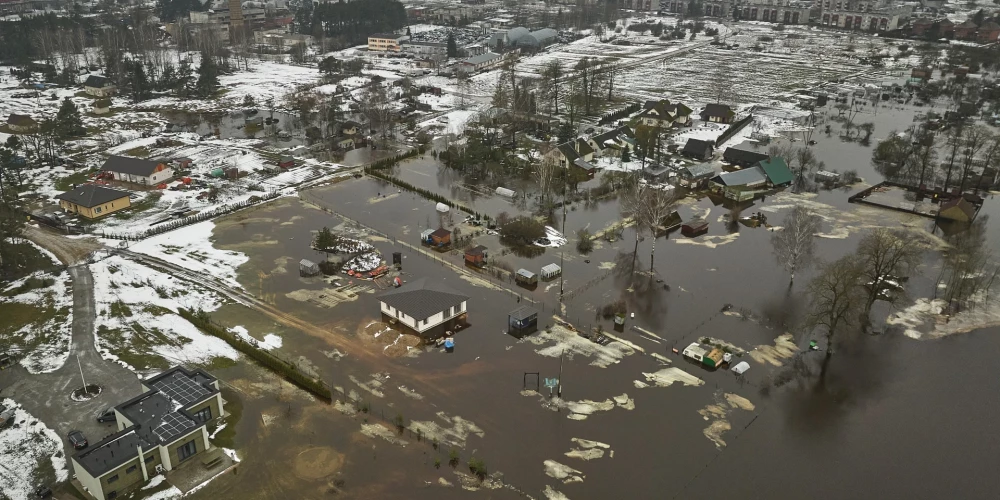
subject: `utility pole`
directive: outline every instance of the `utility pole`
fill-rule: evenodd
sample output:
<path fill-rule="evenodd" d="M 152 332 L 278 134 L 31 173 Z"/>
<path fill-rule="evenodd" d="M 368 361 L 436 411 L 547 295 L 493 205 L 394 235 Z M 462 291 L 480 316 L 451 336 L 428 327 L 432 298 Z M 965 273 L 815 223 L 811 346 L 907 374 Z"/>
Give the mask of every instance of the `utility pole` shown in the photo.
<path fill-rule="evenodd" d="M 82 382 L 83 380 L 83 386 L 86 394 L 89 394 L 89 389 L 86 383 L 84 375 L 82 368 L 82 365 L 79 359 L 79 355 L 75 355 L 78 363 L 78 367 L 80 371 Z"/>
<path fill-rule="evenodd" d="M 560 355 L 560 365 L 558 383 L 557 396 L 561 397 L 562 386 L 563 368 L 563 359 L 565 350 L 563 350 Z"/>
<path fill-rule="evenodd" d="M 566 226 L 566 187 L 570 170 L 570 166 L 566 166 L 563 185 L 562 208 L 562 223 L 561 227 L 564 239 L 568 242 Z M 564 289 L 564 276 L 565 272 L 564 265 L 564 260 L 565 244 L 561 246 L 560 259 L 560 283 L 559 300 L 561 305 L 563 301 Z"/>

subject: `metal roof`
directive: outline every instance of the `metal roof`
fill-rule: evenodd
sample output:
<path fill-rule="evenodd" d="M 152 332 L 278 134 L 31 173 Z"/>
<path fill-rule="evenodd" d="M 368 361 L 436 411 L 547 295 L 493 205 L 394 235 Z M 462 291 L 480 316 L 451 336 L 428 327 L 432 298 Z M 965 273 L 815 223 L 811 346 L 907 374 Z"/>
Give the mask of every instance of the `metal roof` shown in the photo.
<path fill-rule="evenodd" d="M 451 307 L 459 305 L 470 297 L 442 284 L 431 282 L 425 277 L 406 284 L 399 288 L 383 293 L 378 297 L 380 301 L 416 319 L 421 320 L 446 310 Z"/>
<path fill-rule="evenodd" d="M 547 265 L 542 267 L 541 270 L 543 274 L 551 274 L 556 273 L 561 271 L 561 267 L 554 263 Z"/>
<path fill-rule="evenodd" d="M 108 158 L 101 167 L 102 171 L 118 172 L 132 175 L 147 176 L 151 175 L 162 162 L 137 158 L 116 155 Z"/>
<path fill-rule="evenodd" d="M 476 65 L 495 60 L 503 56 L 492 52 L 486 52 L 486 53 L 471 57 L 463 61 L 463 62 L 467 64 Z"/>
<path fill-rule="evenodd" d="M 763 170 L 767 178 L 773 185 L 778 186 L 791 183 L 793 179 L 793 175 L 783 158 L 777 157 L 769 160 L 759 162 L 758 164 Z"/>
<path fill-rule="evenodd" d="M 56 196 L 57 199 L 64 200 L 82 207 L 91 208 L 116 200 L 129 197 L 130 192 L 116 190 L 93 184 L 84 184 L 66 192 L 60 194 Z"/>
<path fill-rule="evenodd" d="M 683 169 L 690 177 L 695 178 L 707 176 L 714 174 L 715 170 L 714 164 L 709 162 L 701 163 L 694 165 L 685 166 Z"/>
<path fill-rule="evenodd" d="M 522 320 L 530 318 L 538 315 L 538 311 L 528 306 L 521 306 L 514 310 L 509 313 L 510 318 L 516 320 Z"/>
<path fill-rule="evenodd" d="M 763 170 L 757 166 L 744 169 L 733 172 L 729 172 L 721 174 L 715 177 L 714 180 L 726 186 L 737 186 L 759 184 L 765 183 L 767 179 Z"/>

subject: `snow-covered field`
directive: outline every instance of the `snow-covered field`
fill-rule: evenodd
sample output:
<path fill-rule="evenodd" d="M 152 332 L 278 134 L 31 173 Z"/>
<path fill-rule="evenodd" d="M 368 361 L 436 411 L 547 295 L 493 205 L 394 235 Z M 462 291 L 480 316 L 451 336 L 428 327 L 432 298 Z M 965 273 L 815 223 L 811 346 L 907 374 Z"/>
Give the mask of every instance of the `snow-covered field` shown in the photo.
<path fill-rule="evenodd" d="M 9 409 L 14 409 L 15 416 L 13 425 L 0 431 L 0 498 L 8 498 L 12 500 L 27 500 L 34 497 L 32 492 L 36 486 L 51 485 L 50 481 L 65 481 L 68 477 L 67 465 L 62 443 L 58 435 L 20 407 L 17 403 L 10 399 L 2 399 L 0 406 Z M 54 477 L 40 477 L 38 469 L 40 464 L 48 461 L 54 471 Z"/>
<path fill-rule="evenodd" d="M 178 308 L 212 311 L 222 305 L 221 299 L 213 293 L 118 256 L 111 256 L 91 265 L 94 281 L 94 292 L 97 305 L 97 319 L 95 323 L 96 341 L 103 358 L 119 362 L 134 372 L 156 368 L 157 358 L 169 365 L 207 363 L 218 357 L 236 360 L 238 352 L 220 339 L 206 335 L 175 313 Z M 131 363 L 146 362 L 146 366 L 135 366 Z"/>
<path fill-rule="evenodd" d="M 236 280 L 236 269 L 250 258 L 239 252 L 215 249 L 210 240 L 215 226 L 214 222 L 206 221 L 152 237 L 134 245 L 130 249 L 135 252 L 146 254 L 226 282 L 231 286 L 242 287 Z"/>
<path fill-rule="evenodd" d="M 0 292 L 0 304 L 10 304 L 18 309 L 17 313 L 10 311 L 9 315 L 20 317 L 24 314 L 30 318 L 27 324 L 15 331 L 0 334 L 0 343 L 12 352 L 20 352 L 24 355 L 20 362 L 30 373 L 44 373 L 54 371 L 62 367 L 69 355 L 72 332 L 72 310 L 73 302 L 71 278 L 68 272 L 52 273 L 40 271 L 8 284 Z M 40 280 L 50 280 L 52 284 L 28 290 L 32 283 L 37 285 L 46 282 Z M 58 265 L 58 260 L 50 253 L 36 246 L 44 254 Z"/>

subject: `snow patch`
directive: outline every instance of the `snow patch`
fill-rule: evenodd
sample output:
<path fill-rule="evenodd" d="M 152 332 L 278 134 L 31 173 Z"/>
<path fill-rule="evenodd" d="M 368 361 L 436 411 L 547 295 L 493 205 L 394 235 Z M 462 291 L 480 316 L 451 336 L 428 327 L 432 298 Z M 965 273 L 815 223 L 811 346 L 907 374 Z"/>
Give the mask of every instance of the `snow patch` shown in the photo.
<path fill-rule="evenodd" d="M 55 472 L 55 481 L 60 482 L 65 481 L 69 476 L 62 441 L 59 436 L 11 399 L 5 399 L 1 402 L 3 407 L 14 410 L 14 425 L 0 431 L 0 462 L 3 466 L 0 473 L 0 496 L 18 500 L 32 498 L 36 469 L 40 461 L 49 461 Z"/>

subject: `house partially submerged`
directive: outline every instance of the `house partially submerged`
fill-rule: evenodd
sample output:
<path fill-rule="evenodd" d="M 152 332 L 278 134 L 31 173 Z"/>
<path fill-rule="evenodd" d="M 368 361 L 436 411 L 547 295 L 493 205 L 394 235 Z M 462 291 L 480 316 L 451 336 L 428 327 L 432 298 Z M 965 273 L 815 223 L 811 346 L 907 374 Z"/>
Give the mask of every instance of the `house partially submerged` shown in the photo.
<path fill-rule="evenodd" d="M 711 159 L 714 151 L 714 145 L 713 141 L 706 141 L 692 138 L 687 141 L 681 153 L 682 155 L 694 159 L 704 161 Z"/>
<path fill-rule="evenodd" d="M 429 280 L 424 277 L 392 290 L 385 292 L 378 296 L 381 306 L 381 313 L 384 320 L 404 327 L 424 338 L 435 338 L 443 336 L 447 332 L 466 325 L 468 296 L 446 286 Z"/>
<path fill-rule="evenodd" d="M 743 143 L 738 145 L 727 148 L 723 155 L 723 159 L 730 164 L 746 167 L 752 166 L 761 161 L 765 161 L 770 157 L 765 153 L 753 151 L 751 143 Z"/>
<path fill-rule="evenodd" d="M 37 121 L 28 115 L 11 113 L 8 117 L 7 122 L 8 127 L 12 132 L 25 133 L 30 132 L 36 129 L 38 125 Z"/>
<path fill-rule="evenodd" d="M 707 162 L 681 167 L 678 172 L 679 183 L 682 187 L 686 187 L 690 189 L 703 189 L 707 187 L 710 179 L 715 176 L 716 168 L 716 163 Z"/>
<path fill-rule="evenodd" d="M 780 187 L 790 185 L 794 177 L 787 164 L 783 158 L 777 157 L 758 162 L 757 166 L 762 169 L 766 176 L 768 186 L 773 187 Z"/>
<path fill-rule="evenodd" d="M 658 101 L 646 101 L 642 112 L 637 117 L 640 123 L 652 127 L 669 128 L 675 125 L 687 125 L 690 121 L 691 109 L 685 105 L 680 103 L 672 104 L 668 99 L 663 99 Z"/>
<path fill-rule="evenodd" d="M 977 213 L 977 207 L 963 197 L 960 196 L 946 202 L 942 202 L 936 218 L 961 222 L 971 222 L 975 217 Z"/>
<path fill-rule="evenodd" d="M 140 382 L 144 393 L 113 408 L 117 432 L 73 456 L 71 460 L 75 476 L 87 493 L 98 500 L 111 500 L 122 497 L 145 484 L 153 477 L 172 470 L 185 463 L 200 458 L 203 465 L 221 462 L 224 458 L 222 451 L 211 444 L 206 425 L 224 415 L 223 402 L 217 379 L 201 369 L 190 370 L 177 366 Z"/>
<path fill-rule="evenodd" d="M 538 285 L 538 276 L 534 273 L 523 268 L 516 270 L 515 277 L 515 282 L 521 285 L 530 287 Z"/>
<path fill-rule="evenodd" d="M 97 219 L 107 215 L 130 207 L 130 192 L 121 191 L 93 184 L 84 184 L 69 191 L 57 195 L 60 207 L 67 212 L 77 214 L 88 219 Z"/>
<path fill-rule="evenodd" d="M 116 88 L 113 82 L 109 79 L 103 76 L 95 75 L 89 75 L 84 84 L 84 90 L 86 94 L 97 97 L 108 97 L 114 95 Z"/>
<path fill-rule="evenodd" d="M 728 172 L 717 175 L 710 180 L 710 186 L 713 191 L 723 195 L 725 198 L 737 201 L 742 201 L 753 199 L 756 189 L 764 187 L 767 182 L 767 177 L 763 170 L 759 166 L 755 166 L 733 172 Z"/>
<path fill-rule="evenodd" d="M 554 263 L 541 267 L 541 275 L 542 279 L 546 280 L 550 280 L 555 278 L 562 274 L 562 270 L 560 266 Z"/>
<path fill-rule="evenodd" d="M 702 121 L 708 122 L 729 124 L 733 122 L 735 113 L 728 105 L 720 104 L 708 104 L 702 111 L 700 115 Z"/>
<path fill-rule="evenodd" d="M 588 163 L 593 161 L 594 154 L 594 150 L 587 141 L 578 138 L 563 143 L 550 150 L 544 155 L 547 160 L 554 161 L 562 168 L 567 168 L 572 165 L 578 159 L 582 159 Z"/>
<path fill-rule="evenodd" d="M 110 156 L 101 167 L 102 172 L 107 174 L 112 178 L 120 182 L 126 182 L 142 186 L 154 186 L 171 180 L 174 174 L 172 166 L 164 161 L 151 160 L 122 156 Z"/>
<path fill-rule="evenodd" d="M 451 244 L 452 232 L 443 228 L 439 228 L 429 233 L 429 244 L 436 247 L 443 247 Z"/>
<path fill-rule="evenodd" d="M 319 265 L 316 263 L 306 259 L 302 259 L 299 263 L 299 270 L 300 276 L 314 276 L 320 273 Z"/>
<path fill-rule="evenodd" d="M 522 306 L 512 311 L 508 315 L 508 334 L 518 337 L 534 332 L 537 328 L 538 311 L 528 306 Z"/>
<path fill-rule="evenodd" d="M 465 250 L 464 255 L 465 262 L 470 265 L 481 267 L 486 266 L 486 260 L 488 257 L 488 252 L 487 247 L 480 245 L 476 245 Z"/>

